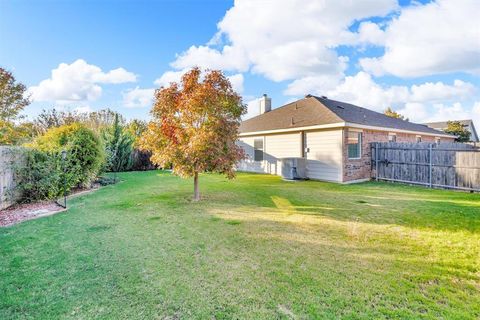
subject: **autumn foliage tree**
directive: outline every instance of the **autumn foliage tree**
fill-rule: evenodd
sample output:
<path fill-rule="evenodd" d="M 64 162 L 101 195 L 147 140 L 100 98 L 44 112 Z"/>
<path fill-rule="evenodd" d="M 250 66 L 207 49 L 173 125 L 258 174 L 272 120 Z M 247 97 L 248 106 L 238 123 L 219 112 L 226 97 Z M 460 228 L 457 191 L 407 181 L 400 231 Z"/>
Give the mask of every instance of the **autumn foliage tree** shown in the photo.
<path fill-rule="evenodd" d="M 389 107 L 388 108 L 384 110 L 384 114 L 387 116 L 394 118 L 400 119 L 402 120 L 409 121 L 409 119 L 404 116 L 396 111 Z"/>
<path fill-rule="evenodd" d="M 198 201 L 200 197 L 198 182 L 200 172 L 215 172 L 225 174 L 229 179 L 235 176 L 234 166 L 244 155 L 242 149 L 235 144 L 242 115 L 246 110 L 241 98 L 233 89 L 228 79 L 219 71 L 214 70 L 206 72 L 203 76 L 200 68 L 194 68 L 183 76 L 180 83 L 171 83 L 169 87 L 156 89 L 154 105 L 151 114 L 153 119 L 142 137 L 141 144 L 143 148 L 152 152 L 151 160 L 156 164 L 163 167 L 172 164 L 174 173 L 182 177 L 194 177 L 194 200 Z"/>
<path fill-rule="evenodd" d="M 461 143 L 470 141 L 470 137 L 471 133 L 464 127 L 460 121 L 448 121 L 447 123 L 447 127 L 444 131 L 449 134 L 456 136 L 456 137 L 455 141 L 458 142 L 462 142 Z"/>
<path fill-rule="evenodd" d="M 14 121 L 21 119 L 20 113 L 30 102 L 29 98 L 26 93 L 27 89 L 24 84 L 17 82 L 13 74 L 5 69 L 0 67 L 0 144 L 17 144 L 30 135 L 31 129 L 28 124 L 18 124 Z"/>

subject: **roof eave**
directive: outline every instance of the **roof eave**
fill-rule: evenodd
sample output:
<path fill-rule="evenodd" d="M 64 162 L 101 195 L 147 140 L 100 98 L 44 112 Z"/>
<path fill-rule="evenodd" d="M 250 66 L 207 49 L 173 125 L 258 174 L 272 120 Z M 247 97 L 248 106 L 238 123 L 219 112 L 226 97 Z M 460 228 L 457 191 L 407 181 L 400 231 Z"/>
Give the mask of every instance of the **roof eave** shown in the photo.
<path fill-rule="evenodd" d="M 398 132 L 403 133 L 407 133 L 421 135 L 425 135 L 437 137 L 454 138 L 455 138 L 455 136 L 449 135 L 442 132 L 429 132 L 412 130 L 393 128 L 389 127 L 385 127 L 366 125 L 348 122 L 346 122 L 346 126 L 349 127 L 359 128 L 364 129 L 368 129 L 384 131 Z"/>
<path fill-rule="evenodd" d="M 239 135 L 240 137 L 249 136 L 261 135 L 270 134 L 290 132 L 295 132 L 309 130 L 313 130 L 341 128 L 345 127 L 346 123 L 344 122 L 340 122 L 336 123 L 326 124 L 320 125 L 316 125 L 301 127 L 297 127 L 277 129 L 259 131 L 241 132 Z"/>

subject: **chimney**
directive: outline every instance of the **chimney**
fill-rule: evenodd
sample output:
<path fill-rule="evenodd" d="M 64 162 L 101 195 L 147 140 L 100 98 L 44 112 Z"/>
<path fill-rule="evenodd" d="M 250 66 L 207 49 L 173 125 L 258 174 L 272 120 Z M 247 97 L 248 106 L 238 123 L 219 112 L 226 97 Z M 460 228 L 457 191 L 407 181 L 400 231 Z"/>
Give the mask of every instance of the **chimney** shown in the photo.
<path fill-rule="evenodd" d="M 267 94 L 263 94 L 263 95 L 260 99 L 260 104 L 259 102 L 260 108 L 260 114 L 263 114 L 267 112 L 271 111 L 271 98 L 268 97 Z"/>

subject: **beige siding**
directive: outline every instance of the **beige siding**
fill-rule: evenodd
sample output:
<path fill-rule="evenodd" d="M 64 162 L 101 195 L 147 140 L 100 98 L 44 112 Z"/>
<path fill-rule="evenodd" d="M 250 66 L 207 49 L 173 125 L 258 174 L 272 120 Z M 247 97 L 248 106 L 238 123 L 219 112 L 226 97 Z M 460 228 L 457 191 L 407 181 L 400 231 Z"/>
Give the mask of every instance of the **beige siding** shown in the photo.
<path fill-rule="evenodd" d="M 262 136 L 258 136 L 256 137 L 241 137 L 237 143 L 241 147 L 242 147 L 246 155 L 246 159 L 241 161 L 238 165 L 237 169 L 241 171 L 253 172 L 264 173 L 269 173 L 265 168 L 264 162 L 260 162 L 254 161 L 254 138 L 265 138 Z"/>
<path fill-rule="evenodd" d="M 269 173 L 280 175 L 281 173 L 281 158 L 292 157 L 301 157 L 301 133 L 293 133 L 289 134 L 269 135 L 265 136 L 265 147 L 266 145 L 265 156 L 266 160 L 269 167 Z"/>
<path fill-rule="evenodd" d="M 306 132 L 306 147 L 310 150 L 307 154 L 307 168 L 306 173 L 309 178 L 314 179 L 341 182 L 342 180 L 342 158 L 343 154 L 342 149 L 342 141 L 343 137 L 342 130 L 330 130 L 326 131 Z"/>
<path fill-rule="evenodd" d="M 281 175 L 280 159 L 286 157 L 301 157 L 301 133 L 293 133 L 291 134 L 284 134 L 249 137 L 244 137 L 240 138 L 238 143 L 245 151 L 247 158 L 238 165 L 238 170 L 253 172 L 258 172 Z M 260 162 L 254 160 L 254 138 L 264 138 L 264 161 Z"/>

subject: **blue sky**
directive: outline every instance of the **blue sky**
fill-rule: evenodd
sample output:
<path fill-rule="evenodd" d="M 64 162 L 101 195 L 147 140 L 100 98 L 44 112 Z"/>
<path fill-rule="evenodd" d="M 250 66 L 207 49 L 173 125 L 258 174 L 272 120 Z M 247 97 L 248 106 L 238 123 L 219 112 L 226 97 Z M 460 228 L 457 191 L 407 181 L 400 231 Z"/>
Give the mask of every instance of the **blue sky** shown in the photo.
<path fill-rule="evenodd" d="M 379 111 L 391 106 L 416 121 L 426 121 L 471 118 L 480 122 L 480 24 L 478 20 L 480 2 L 472 0 L 402 1 L 388 0 L 338 1 L 267 0 L 263 1 L 240 0 L 236 1 L 110 1 L 0 1 L 0 65 L 14 72 L 15 76 L 29 87 L 34 101 L 25 112 L 31 119 L 44 108 L 56 107 L 84 111 L 109 107 L 131 118 L 147 119 L 151 104 L 150 98 L 154 89 L 179 79 L 182 73 L 194 66 L 223 69 L 249 106 L 249 117 L 257 112 L 256 98 L 265 93 L 272 95 L 274 108 L 309 93 L 323 95 Z"/>

